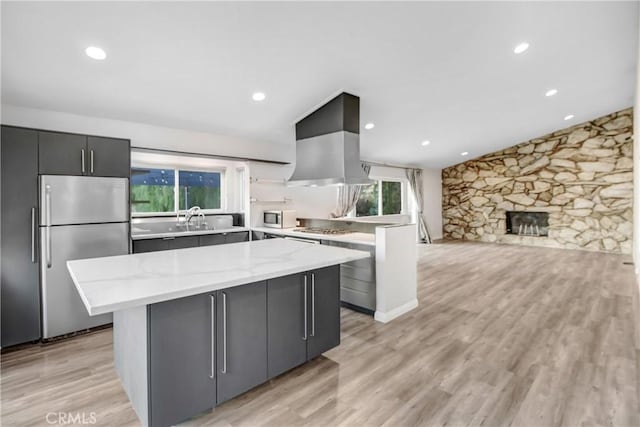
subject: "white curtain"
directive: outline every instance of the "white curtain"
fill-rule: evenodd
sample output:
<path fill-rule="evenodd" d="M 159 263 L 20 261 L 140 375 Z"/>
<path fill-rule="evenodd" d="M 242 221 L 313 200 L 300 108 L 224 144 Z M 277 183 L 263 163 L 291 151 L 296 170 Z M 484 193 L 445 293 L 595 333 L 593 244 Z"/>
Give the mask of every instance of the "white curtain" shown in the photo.
<path fill-rule="evenodd" d="M 335 218 L 339 218 L 344 217 L 355 208 L 361 191 L 361 185 L 343 185 L 338 188 L 337 197 L 336 210 L 330 214 Z M 368 177 L 371 167 L 371 166 L 363 163 L 362 167 Z"/>
<path fill-rule="evenodd" d="M 430 234 L 424 215 L 423 179 L 422 169 L 407 169 L 406 173 L 410 188 L 414 196 L 414 198 L 417 204 L 418 216 L 418 223 L 420 238 L 421 241 L 428 244 L 433 243 Z"/>

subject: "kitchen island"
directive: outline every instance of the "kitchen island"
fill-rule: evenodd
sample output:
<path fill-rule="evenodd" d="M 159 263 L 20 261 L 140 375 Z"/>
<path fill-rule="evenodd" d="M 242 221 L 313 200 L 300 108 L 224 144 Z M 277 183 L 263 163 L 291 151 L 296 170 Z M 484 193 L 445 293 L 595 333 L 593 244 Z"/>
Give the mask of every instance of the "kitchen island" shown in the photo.
<path fill-rule="evenodd" d="M 114 360 L 122 383 L 143 425 L 158 426 L 172 425 L 195 416 L 327 351 L 340 344 L 340 318 L 339 307 L 340 277 L 339 264 L 369 257 L 367 252 L 279 239 L 268 240 L 91 259 L 68 261 L 68 269 L 89 314 L 114 312 Z"/>

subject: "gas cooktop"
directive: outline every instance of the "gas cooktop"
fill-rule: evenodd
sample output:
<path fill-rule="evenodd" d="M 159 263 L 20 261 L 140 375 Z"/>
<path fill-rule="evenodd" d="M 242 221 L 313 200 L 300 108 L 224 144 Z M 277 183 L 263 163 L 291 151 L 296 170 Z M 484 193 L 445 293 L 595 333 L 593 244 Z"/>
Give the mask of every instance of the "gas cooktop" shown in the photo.
<path fill-rule="evenodd" d="M 313 228 L 299 228 L 292 231 L 307 233 L 319 234 L 332 235 L 341 235 L 353 233 L 354 232 L 350 230 L 340 229 L 333 229 Z"/>

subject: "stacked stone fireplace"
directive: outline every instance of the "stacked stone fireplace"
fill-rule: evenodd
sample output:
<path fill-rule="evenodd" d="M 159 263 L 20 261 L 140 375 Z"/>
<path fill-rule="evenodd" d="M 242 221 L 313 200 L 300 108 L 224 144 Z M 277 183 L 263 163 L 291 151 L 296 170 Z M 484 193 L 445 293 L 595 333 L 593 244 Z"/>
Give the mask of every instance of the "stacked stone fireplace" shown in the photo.
<path fill-rule="evenodd" d="M 632 131 L 632 108 L 618 112 L 528 141 L 510 148 L 443 169 L 443 229 L 445 239 L 458 239 L 613 252 L 630 254 L 632 244 L 633 141 Z"/>

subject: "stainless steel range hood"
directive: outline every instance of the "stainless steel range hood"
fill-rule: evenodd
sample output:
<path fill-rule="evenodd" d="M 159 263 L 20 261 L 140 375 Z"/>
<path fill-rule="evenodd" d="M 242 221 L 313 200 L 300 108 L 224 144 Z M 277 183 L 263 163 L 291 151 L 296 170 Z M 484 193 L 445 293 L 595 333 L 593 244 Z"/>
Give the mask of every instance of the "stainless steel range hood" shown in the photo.
<path fill-rule="evenodd" d="M 296 164 L 294 173 L 288 182 L 289 186 L 366 185 L 374 182 L 365 175 L 360 162 L 359 129 L 359 98 L 353 95 L 342 93 L 300 121 L 296 125 Z"/>

